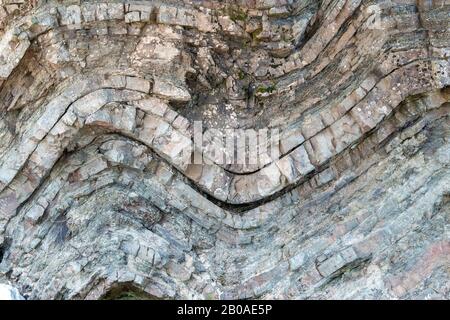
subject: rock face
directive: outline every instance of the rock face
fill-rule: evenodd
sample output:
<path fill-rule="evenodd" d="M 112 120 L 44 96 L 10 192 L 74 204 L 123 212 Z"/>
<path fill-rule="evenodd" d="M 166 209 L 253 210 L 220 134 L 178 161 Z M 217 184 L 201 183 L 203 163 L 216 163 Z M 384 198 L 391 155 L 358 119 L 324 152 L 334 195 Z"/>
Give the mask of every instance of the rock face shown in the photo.
<path fill-rule="evenodd" d="M 421 1 L 341 0 L 280 0 L 52 1 L 0 0 L 0 282 L 12 282 L 28 299 L 89 299 L 112 298 L 185 299 L 450 299 L 450 171 L 450 3 L 446 0 Z M 217 144 L 213 134 L 205 134 L 201 149 L 191 148 L 199 119 L 204 132 L 220 129 L 239 134 L 243 129 L 276 130 L 277 144 L 261 138 L 226 153 L 229 158 L 241 149 L 245 163 L 220 162 L 207 151 Z M 251 149 L 257 150 L 259 161 L 251 162 Z M 202 162 L 191 161 L 203 153 Z"/>

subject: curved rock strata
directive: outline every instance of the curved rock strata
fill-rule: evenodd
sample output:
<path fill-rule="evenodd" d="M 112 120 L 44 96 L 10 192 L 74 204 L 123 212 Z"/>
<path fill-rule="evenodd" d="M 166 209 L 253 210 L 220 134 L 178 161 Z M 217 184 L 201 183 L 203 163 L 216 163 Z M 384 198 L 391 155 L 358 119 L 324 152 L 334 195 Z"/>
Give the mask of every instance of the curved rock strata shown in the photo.
<path fill-rule="evenodd" d="M 149 299 L 331 299 L 414 299 L 449 298 L 449 219 L 450 3 L 444 0 L 426 1 L 313 0 L 165 1 L 30 1 L 0 0 L 0 281 L 13 283 L 28 299 L 85 299 L 116 298 L 128 295 Z M 258 139 L 225 154 L 250 160 L 257 149 L 258 161 L 249 163 L 220 162 L 214 155 L 216 128 L 237 136 L 250 129 L 277 132 L 278 139 Z M 197 121 L 202 121 L 203 145 L 193 145 Z M 202 163 L 192 162 L 201 153 Z"/>

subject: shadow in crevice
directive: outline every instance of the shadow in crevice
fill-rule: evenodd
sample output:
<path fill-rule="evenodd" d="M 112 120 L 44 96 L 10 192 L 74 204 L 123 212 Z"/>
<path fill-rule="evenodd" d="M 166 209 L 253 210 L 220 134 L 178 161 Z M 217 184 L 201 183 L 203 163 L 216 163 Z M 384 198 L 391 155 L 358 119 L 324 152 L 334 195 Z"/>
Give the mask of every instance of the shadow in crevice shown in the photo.
<path fill-rule="evenodd" d="M 132 283 L 122 283 L 114 285 L 112 288 L 110 288 L 108 292 L 101 297 L 100 300 L 159 300 L 158 298 L 147 293 L 143 290 L 137 287 Z"/>
<path fill-rule="evenodd" d="M 0 262 L 1 264 L 4 259 L 10 246 L 11 246 L 12 240 L 9 238 L 5 238 L 3 242 L 1 243 L 0 244 Z"/>

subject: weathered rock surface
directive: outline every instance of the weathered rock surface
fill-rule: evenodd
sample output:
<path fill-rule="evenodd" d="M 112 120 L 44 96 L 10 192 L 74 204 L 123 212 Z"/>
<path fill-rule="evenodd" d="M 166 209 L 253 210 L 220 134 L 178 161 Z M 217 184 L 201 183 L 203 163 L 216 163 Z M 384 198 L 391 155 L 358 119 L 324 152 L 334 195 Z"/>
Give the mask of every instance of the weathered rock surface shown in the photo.
<path fill-rule="evenodd" d="M 0 285 L 0 300 L 24 300 L 24 298 L 22 297 L 17 289 L 9 285 L 1 284 Z"/>
<path fill-rule="evenodd" d="M 447 0 L 417 1 L 332 0 L 144 1 L 32 1 L 0 0 L 0 282 L 12 282 L 27 299 L 82 299 L 117 298 L 127 294 L 154 299 L 243 299 L 448 299 L 450 294 L 450 171 L 450 4 Z M 206 154 L 207 163 L 191 165 L 186 161 L 199 150 L 189 150 L 195 120 L 203 120 L 204 129 L 280 129 L 280 142 L 275 153 L 265 140 L 254 143 L 263 160 L 249 165 L 223 164 Z M 206 151 L 213 143 L 213 135 L 204 141 Z"/>

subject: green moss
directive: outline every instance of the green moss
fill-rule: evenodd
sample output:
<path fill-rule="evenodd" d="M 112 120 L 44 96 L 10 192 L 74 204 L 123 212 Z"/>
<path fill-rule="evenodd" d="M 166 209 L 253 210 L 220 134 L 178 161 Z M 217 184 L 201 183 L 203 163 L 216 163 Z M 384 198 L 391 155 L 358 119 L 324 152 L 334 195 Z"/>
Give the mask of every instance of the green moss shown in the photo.
<path fill-rule="evenodd" d="M 209 293 L 205 295 L 205 300 L 216 300 L 215 294 L 213 293 Z"/>
<path fill-rule="evenodd" d="M 247 13 L 241 8 L 238 6 L 230 6 L 226 8 L 226 13 L 230 18 L 232 20 L 236 22 L 237 21 L 247 21 L 248 17 Z"/>
<path fill-rule="evenodd" d="M 276 89 L 276 88 L 275 84 L 271 84 L 273 85 L 265 86 L 259 86 L 256 91 L 258 93 L 271 93 L 275 91 Z"/>
<path fill-rule="evenodd" d="M 257 38 L 259 34 L 261 34 L 263 30 L 261 29 L 263 28 L 260 28 L 251 33 L 252 41 L 253 45 L 258 45 L 260 42 L 261 41 Z"/>

